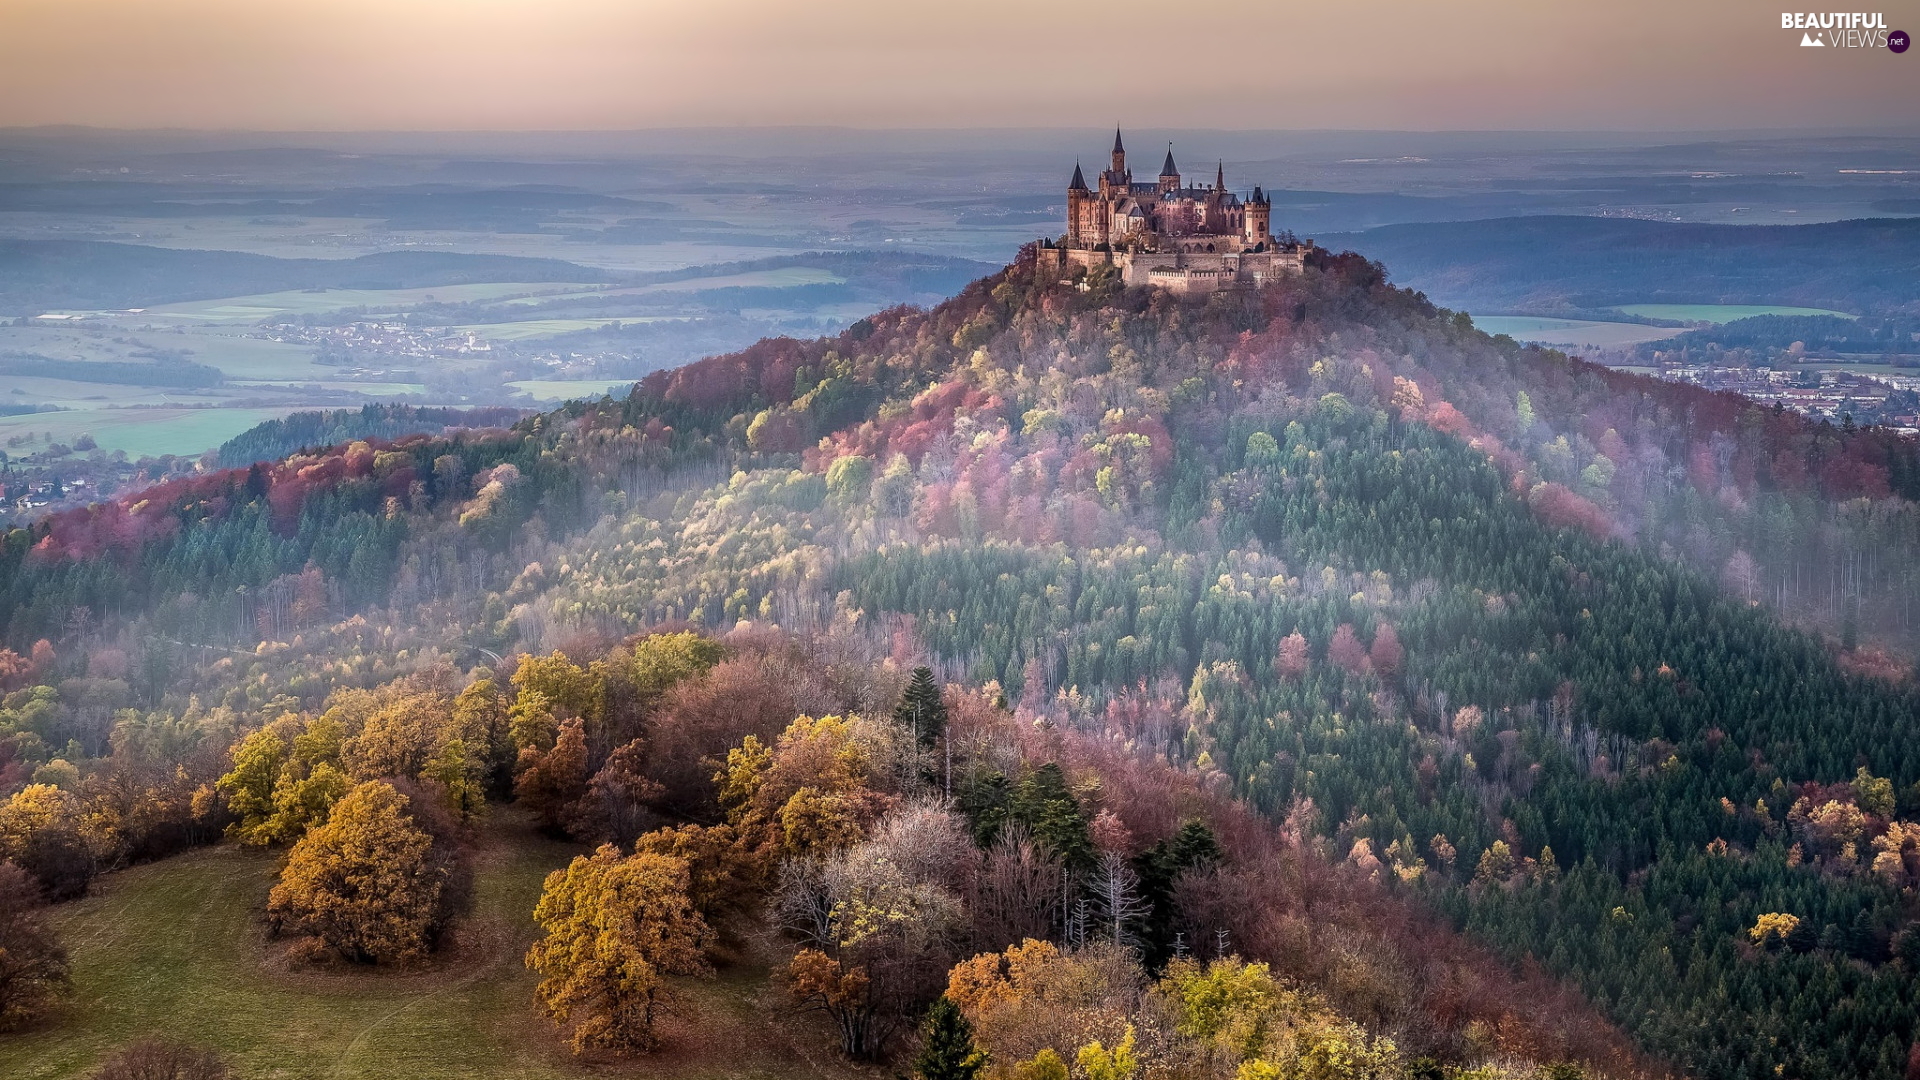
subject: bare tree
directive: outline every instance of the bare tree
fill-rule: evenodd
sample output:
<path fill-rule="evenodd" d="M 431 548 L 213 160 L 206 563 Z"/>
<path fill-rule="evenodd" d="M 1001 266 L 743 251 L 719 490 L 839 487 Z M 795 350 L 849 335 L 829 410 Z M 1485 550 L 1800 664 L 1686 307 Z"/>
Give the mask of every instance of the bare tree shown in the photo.
<path fill-rule="evenodd" d="M 972 897 L 974 948 L 985 951 L 997 950 L 1026 939 L 1046 939 L 1057 929 L 1064 879 L 1059 859 L 1034 843 L 1023 827 L 1016 825 L 1005 828 L 987 853 Z"/>
<path fill-rule="evenodd" d="M 876 854 L 886 857 L 914 882 L 938 885 L 958 895 L 967 895 L 981 870 L 982 857 L 970 837 L 966 822 L 943 797 L 921 797 L 889 814 L 875 826 L 870 842 Z"/>
<path fill-rule="evenodd" d="M 1139 891 L 1139 879 L 1123 855 L 1110 852 L 1102 856 L 1087 885 L 1094 915 L 1098 918 L 1097 929 L 1089 927 L 1100 939 L 1120 948 L 1130 948 L 1137 944 L 1139 924 L 1149 910 Z"/>
<path fill-rule="evenodd" d="M 36 1020 L 71 990 L 67 954 L 38 910 L 42 902 L 39 885 L 28 873 L 9 862 L 0 862 L 0 1031 Z"/>
<path fill-rule="evenodd" d="M 828 1013 L 838 1030 L 844 1052 L 854 1058 L 874 1058 L 920 1008 L 938 996 L 954 957 L 955 936 L 964 923 L 963 905 L 953 891 L 938 882 L 915 877 L 950 869 L 950 858 L 910 859 L 912 870 L 894 859 L 894 846 L 905 838 L 947 835 L 937 818 L 945 812 L 920 807 L 891 834 L 885 822 L 875 831 L 882 836 L 821 858 L 792 860 L 783 866 L 773 910 L 782 927 L 803 945 L 786 971 L 788 987 L 801 1005 Z"/>

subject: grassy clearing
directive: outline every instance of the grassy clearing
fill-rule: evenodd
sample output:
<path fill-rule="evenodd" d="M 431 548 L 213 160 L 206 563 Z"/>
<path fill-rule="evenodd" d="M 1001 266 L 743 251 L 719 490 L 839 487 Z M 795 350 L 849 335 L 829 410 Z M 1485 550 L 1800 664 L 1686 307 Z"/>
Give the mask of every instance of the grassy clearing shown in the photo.
<path fill-rule="evenodd" d="M 1520 340 L 1559 346 L 1618 347 L 1667 338 L 1682 332 L 1679 328 L 1652 327 L 1638 324 L 1525 316 L 1474 316 L 1475 327 L 1491 334 L 1505 334 Z"/>
<path fill-rule="evenodd" d="M 155 1031 L 219 1049 L 241 1077 L 304 1080 L 485 1078 L 555 1080 L 614 1075 L 690 1080 L 725 1077 L 834 1077 L 858 1075 L 834 1062 L 813 1033 L 765 999 L 765 968 L 745 964 L 713 980 L 687 980 L 683 1015 L 666 1026 L 667 1045 L 655 1056 L 633 1061 L 584 1061 L 571 1055 L 530 1005 L 534 979 L 520 961 L 535 932 L 530 916 L 546 873 L 564 864 L 577 849 L 537 837 L 515 811 L 497 809 L 483 834 L 477 865 L 475 908 L 434 965 L 423 971 L 334 973 L 287 969 L 263 940 L 257 917 L 278 865 L 278 857 L 222 845 L 108 876 L 87 899 L 56 909 L 56 920 L 73 956 L 76 998 L 61 1018 L 40 1029 L 0 1040 L 0 1075 L 15 1080 L 60 1080 L 82 1076 L 112 1049 Z"/>
<path fill-rule="evenodd" d="M 268 419 L 275 419 L 296 410 L 292 408 L 157 408 L 89 409 L 0 417 L 0 442 L 19 434 L 51 432 L 53 441 L 70 443 L 82 433 L 90 433 L 105 451 L 123 450 L 132 458 L 170 454 L 199 454 Z M 10 453 L 25 453 L 41 444 L 11 448 Z"/>
<path fill-rule="evenodd" d="M 536 400 L 546 402 L 596 398 L 615 391 L 624 391 L 638 381 L 630 378 L 626 379 L 592 380 L 522 380 L 512 382 L 506 385 L 525 391 Z"/>
<path fill-rule="evenodd" d="M 1638 317 L 1721 324 L 1739 319 L 1765 315 L 1809 316 L 1826 315 L 1855 320 L 1857 316 L 1833 310 L 1779 305 L 1640 304 L 1620 306 L 1619 311 Z"/>

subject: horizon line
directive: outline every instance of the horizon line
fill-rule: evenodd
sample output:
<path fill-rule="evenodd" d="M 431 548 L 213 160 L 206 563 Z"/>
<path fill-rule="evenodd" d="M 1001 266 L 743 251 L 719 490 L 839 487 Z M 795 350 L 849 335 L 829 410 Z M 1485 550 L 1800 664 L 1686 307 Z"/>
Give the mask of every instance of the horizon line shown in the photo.
<path fill-rule="evenodd" d="M 930 125 L 924 126 L 841 124 L 696 124 L 635 127 L 546 127 L 524 128 L 462 127 L 321 127 L 299 128 L 159 126 L 128 127 L 75 123 L 0 125 L 0 135 L 28 133 L 71 133 L 313 136 L 336 135 L 607 135 L 782 132 L 911 133 L 1050 133 L 1105 129 L 1103 125 Z M 1741 127 L 1331 127 L 1219 127 L 1143 123 L 1134 128 L 1141 131 L 1175 130 L 1224 134 L 1560 135 L 1819 135 L 1824 136 L 1874 134 L 1920 137 L 1920 120 L 1904 125 Z"/>

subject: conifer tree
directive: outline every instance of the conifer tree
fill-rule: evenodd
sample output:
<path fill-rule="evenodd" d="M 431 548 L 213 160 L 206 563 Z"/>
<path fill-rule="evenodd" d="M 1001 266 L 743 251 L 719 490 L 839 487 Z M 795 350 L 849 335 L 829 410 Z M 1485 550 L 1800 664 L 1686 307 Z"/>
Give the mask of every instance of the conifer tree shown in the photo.
<path fill-rule="evenodd" d="M 1092 868 L 1095 856 L 1086 814 L 1068 786 L 1063 772 L 1057 763 L 1048 763 L 1035 770 L 1019 782 L 1013 793 L 1010 817 L 1027 826 L 1034 839 L 1060 859 L 1069 870 L 1082 874 Z"/>
<path fill-rule="evenodd" d="M 915 668 L 900 702 L 894 712 L 894 720 L 914 734 L 918 746 L 923 750 L 930 750 L 937 746 L 946 729 L 948 718 L 939 687 L 929 667 L 921 666 Z"/>
<path fill-rule="evenodd" d="M 972 1080 L 985 1067 L 987 1055 L 975 1045 L 971 1025 L 959 1008 L 950 998 L 943 995 L 930 1008 L 922 1028 L 923 1044 L 915 1060 L 916 1073 L 924 1080 Z"/>
<path fill-rule="evenodd" d="M 1172 838 L 1160 840 L 1134 858 L 1132 866 L 1138 877 L 1140 897 L 1146 907 L 1141 943 L 1144 960 L 1150 968 L 1157 969 L 1173 956 L 1177 910 L 1173 896 L 1175 883 L 1182 874 L 1218 864 L 1223 858 L 1218 842 L 1204 821 L 1188 820 Z"/>

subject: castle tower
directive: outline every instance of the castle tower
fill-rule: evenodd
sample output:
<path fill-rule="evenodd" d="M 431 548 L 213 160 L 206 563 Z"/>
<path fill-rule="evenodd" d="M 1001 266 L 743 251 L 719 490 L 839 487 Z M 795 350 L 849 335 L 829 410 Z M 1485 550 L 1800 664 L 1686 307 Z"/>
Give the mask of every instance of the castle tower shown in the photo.
<path fill-rule="evenodd" d="M 1120 130 L 1116 128 L 1115 137 L 1109 170 L 1100 174 L 1098 192 L 1101 199 L 1106 200 L 1114 196 L 1127 194 L 1131 185 L 1131 177 L 1126 167 L 1126 157 Z"/>
<path fill-rule="evenodd" d="M 1085 182 L 1080 165 L 1076 161 L 1076 167 L 1067 191 L 1067 240 L 1069 244 L 1077 244 L 1082 241 L 1085 206 L 1090 193 Z"/>
<path fill-rule="evenodd" d="M 1207 232 L 1217 234 L 1230 234 L 1236 227 L 1225 204 L 1224 174 L 1223 161 L 1217 167 L 1215 183 L 1207 192 L 1201 216 Z"/>
<path fill-rule="evenodd" d="M 1158 190 L 1163 194 L 1177 190 L 1180 185 L 1180 177 L 1171 152 L 1170 142 L 1168 150 L 1162 169 L 1158 178 Z"/>
<path fill-rule="evenodd" d="M 1271 243 L 1270 222 L 1271 209 L 1269 200 L 1261 188 L 1257 185 L 1245 206 L 1243 239 L 1249 244 L 1255 245 Z"/>

